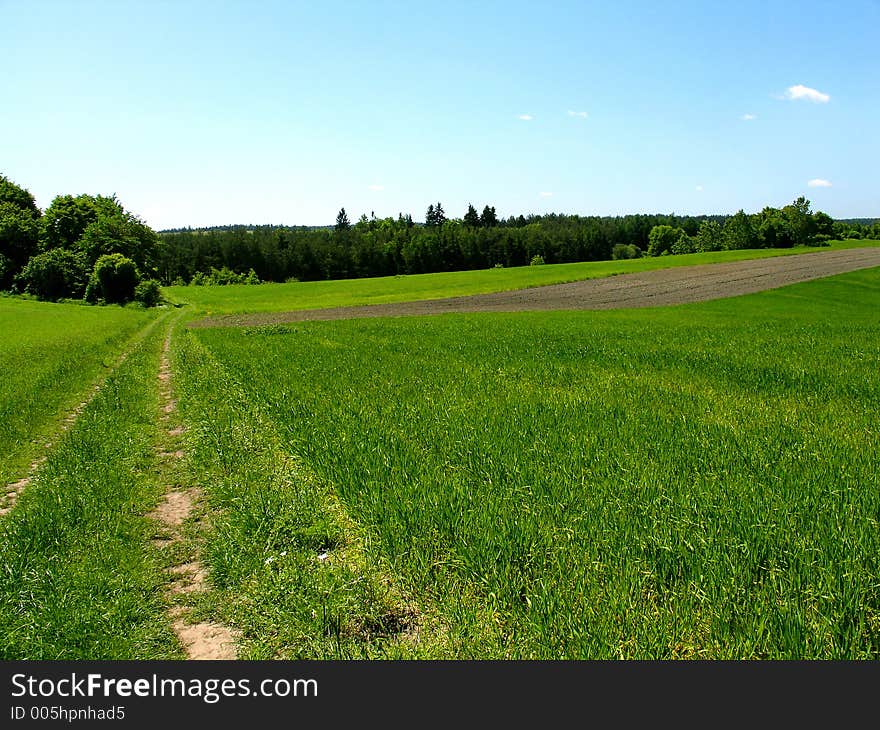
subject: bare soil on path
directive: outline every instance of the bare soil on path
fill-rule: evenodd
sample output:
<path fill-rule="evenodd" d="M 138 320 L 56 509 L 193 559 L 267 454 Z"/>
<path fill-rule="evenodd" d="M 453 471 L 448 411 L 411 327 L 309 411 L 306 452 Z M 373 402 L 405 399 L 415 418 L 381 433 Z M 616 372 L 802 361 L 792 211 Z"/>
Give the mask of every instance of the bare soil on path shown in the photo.
<path fill-rule="evenodd" d="M 166 590 L 170 605 L 168 612 L 172 627 L 189 660 L 229 660 L 237 658 L 237 632 L 225 626 L 211 622 L 194 622 L 189 619 L 190 609 L 178 599 L 200 593 L 208 589 L 206 569 L 197 558 L 174 564 L 168 569 L 169 579 Z M 193 513 L 201 496 L 199 488 L 175 484 L 166 491 L 164 499 L 150 514 L 161 530 L 153 542 L 158 549 L 167 549 L 184 539 L 183 525 Z M 170 440 L 178 440 L 185 431 L 181 425 L 174 426 L 170 423 L 178 406 L 172 394 L 171 379 L 172 374 L 169 356 L 170 340 L 173 331 L 170 327 L 164 343 L 158 379 L 161 402 L 161 417 Z M 186 456 L 182 449 L 159 451 L 159 460 L 167 465 Z"/>
<path fill-rule="evenodd" d="M 880 247 L 820 252 L 727 263 L 677 267 L 524 289 L 450 298 L 359 306 L 267 313 L 214 316 L 191 323 L 190 327 L 250 326 L 305 321 L 398 316 L 420 316 L 453 313 L 540 311 L 555 310 L 598 310 L 655 307 L 704 301 L 753 293 L 861 269 L 880 266 Z"/>

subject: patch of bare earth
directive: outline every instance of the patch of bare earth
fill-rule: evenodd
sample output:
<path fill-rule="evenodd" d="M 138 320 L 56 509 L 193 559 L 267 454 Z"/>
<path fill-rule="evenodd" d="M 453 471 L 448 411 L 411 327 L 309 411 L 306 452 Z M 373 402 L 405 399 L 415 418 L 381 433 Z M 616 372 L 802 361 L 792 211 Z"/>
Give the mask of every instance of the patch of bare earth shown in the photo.
<path fill-rule="evenodd" d="M 204 592 L 207 588 L 207 573 L 201 562 L 197 559 L 173 565 L 169 570 L 169 580 L 167 590 L 170 606 L 168 613 L 174 631 L 188 658 L 194 660 L 227 660 L 236 658 L 237 633 L 226 626 L 211 622 L 189 622 L 189 608 L 181 603 L 181 599 Z M 161 533 L 152 542 L 162 550 L 182 540 L 182 525 L 192 513 L 201 495 L 198 489 L 176 487 L 166 492 L 163 501 L 152 511 L 151 516 L 161 528 Z M 176 402 L 171 396 L 171 371 L 169 358 L 170 332 L 164 343 L 160 369 L 158 377 L 160 394 L 162 401 L 162 420 L 167 423 L 176 409 Z M 183 449 L 159 451 L 159 458 L 167 464 L 184 456 Z M 180 425 L 168 429 L 169 439 L 178 439 L 184 431 Z"/>
<path fill-rule="evenodd" d="M 246 315 L 226 315 L 207 318 L 189 325 L 193 327 L 250 326 L 302 321 L 397 316 L 420 316 L 450 313 L 506 312 L 561 310 L 595 310 L 665 306 L 738 296 L 880 265 L 880 248 L 862 248 L 836 251 L 828 251 L 726 263 L 688 266 L 635 273 L 487 294 L 408 302 Z"/>

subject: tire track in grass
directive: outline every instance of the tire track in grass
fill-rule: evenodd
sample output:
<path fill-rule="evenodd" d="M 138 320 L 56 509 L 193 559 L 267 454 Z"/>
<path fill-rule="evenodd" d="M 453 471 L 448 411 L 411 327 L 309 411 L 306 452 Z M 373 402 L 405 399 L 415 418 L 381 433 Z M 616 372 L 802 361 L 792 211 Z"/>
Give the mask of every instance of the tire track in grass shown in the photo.
<path fill-rule="evenodd" d="M 220 361 L 188 330 L 181 331 L 177 373 L 190 449 L 187 460 L 193 479 L 204 486 L 204 503 L 210 502 L 212 525 L 203 553 L 211 567 L 212 591 L 199 603 L 199 611 L 240 628 L 239 657 L 246 659 L 311 659 L 434 658 L 450 656 L 448 630 L 439 617 L 429 597 L 408 595 L 386 560 L 376 550 L 372 535 L 352 519 L 331 485 L 318 481 L 298 458 L 288 452 L 271 419 Z"/>
<path fill-rule="evenodd" d="M 198 555 L 198 537 L 189 535 L 186 528 L 192 519 L 202 495 L 198 488 L 181 484 L 176 478 L 162 501 L 150 515 L 161 531 L 153 538 L 153 545 L 167 555 L 169 565 L 166 591 L 169 607 L 168 613 L 174 632 L 190 660 L 230 660 L 237 658 L 238 633 L 218 622 L 189 622 L 190 610 L 186 602 L 208 590 L 207 573 Z M 176 466 L 185 456 L 183 449 L 177 448 L 185 429 L 174 420 L 177 408 L 171 385 L 170 344 L 176 322 L 172 323 L 164 340 L 158 379 L 161 408 L 161 420 L 167 433 L 167 441 L 161 445 L 158 456 L 163 472 L 170 477 L 175 476 Z"/>
<path fill-rule="evenodd" d="M 107 371 L 98 378 L 86 392 L 87 396 L 65 416 L 59 427 L 44 445 L 44 449 L 47 453 L 52 447 L 65 433 L 71 429 L 85 409 L 95 398 L 110 378 L 126 360 L 130 353 L 142 342 L 158 323 L 168 317 L 167 313 L 152 320 L 131 337 L 121 353 Z M 31 483 L 40 468 L 48 458 L 47 454 L 43 454 L 32 461 L 25 476 L 15 481 L 6 484 L 0 499 L 0 518 L 12 511 L 24 489 Z"/>

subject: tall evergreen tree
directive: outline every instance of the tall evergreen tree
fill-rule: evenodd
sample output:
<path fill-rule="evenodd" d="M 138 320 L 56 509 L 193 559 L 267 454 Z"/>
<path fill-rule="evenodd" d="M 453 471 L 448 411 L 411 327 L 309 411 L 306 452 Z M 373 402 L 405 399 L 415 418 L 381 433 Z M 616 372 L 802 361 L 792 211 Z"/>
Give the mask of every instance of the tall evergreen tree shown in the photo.
<path fill-rule="evenodd" d="M 473 227 L 480 227 L 480 218 L 476 210 L 472 204 L 468 204 L 468 209 L 466 213 L 463 218 L 463 222 L 467 225 Z"/>
<path fill-rule="evenodd" d="M 346 231 L 350 229 L 350 222 L 344 207 L 339 210 L 336 220 L 335 229 L 337 231 Z"/>
<path fill-rule="evenodd" d="M 429 204 L 426 214 L 425 223 L 426 226 L 432 226 L 436 225 L 436 215 L 433 204 Z"/>
<path fill-rule="evenodd" d="M 435 219 L 435 225 L 440 226 L 446 221 L 445 213 L 440 202 L 438 201 L 434 209 Z"/>
<path fill-rule="evenodd" d="M 486 205 L 480 217 L 480 222 L 482 226 L 488 228 L 496 226 L 498 222 L 494 206 L 492 207 Z"/>

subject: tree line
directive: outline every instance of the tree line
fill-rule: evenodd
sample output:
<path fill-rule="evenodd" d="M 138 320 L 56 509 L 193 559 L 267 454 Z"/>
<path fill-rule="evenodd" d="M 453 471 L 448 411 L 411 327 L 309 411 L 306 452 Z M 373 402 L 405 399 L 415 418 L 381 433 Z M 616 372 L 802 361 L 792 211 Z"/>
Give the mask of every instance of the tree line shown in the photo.
<path fill-rule="evenodd" d="M 331 227 L 241 226 L 161 232 L 157 262 L 158 274 L 164 284 L 212 284 L 250 277 L 250 282 L 354 278 L 529 265 L 533 262 L 559 263 L 734 249 L 820 245 L 831 238 L 872 237 L 880 239 L 880 222 L 839 224 L 822 212 L 812 212 L 807 199 L 800 198 L 781 209 L 768 207 L 756 214 L 681 216 L 670 214 L 639 214 L 611 217 L 547 214 L 499 218 L 493 206 L 485 205 L 480 213 L 471 204 L 460 218 L 449 218 L 440 202 L 429 204 L 424 223 L 415 223 L 411 215 L 383 218 L 363 215 L 353 224 L 343 207 Z"/>
<path fill-rule="evenodd" d="M 58 195 L 44 212 L 39 209 L 32 194 L 0 174 L 0 290 L 29 293 L 46 300 L 81 299 L 91 303 L 124 303 L 136 300 L 146 306 L 153 306 L 161 300 L 160 284 L 156 278 L 159 236 L 135 215 L 125 209 L 115 196 Z"/>
<path fill-rule="evenodd" d="M 802 197 L 780 209 L 768 207 L 756 214 L 681 216 L 673 214 L 638 214 L 610 217 L 553 214 L 499 217 L 494 206 L 485 205 L 480 213 L 471 203 L 460 219 L 448 217 L 441 202 L 428 205 L 424 223 L 415 223 L 410 213 L 386 218 L 362 215 L 354 224 L 342 207 L 333 226 L 235 226 L 155 232 L 113 196 L 60 195 L 42 212 L 28 191 L 0 175 L 0 288 L 53 300 L 68 298 L 122 303 L 136 299 L 149 306 L 160 300 L 160 285 L 252 283 L 351 278 L 641 257 L 719 250 L 819 245 L 832 238 L 880 238 L 880 222 L 836 221 L 822 211 L 812 212 L 810 202 Z"/>

